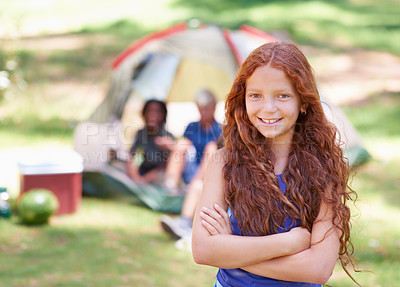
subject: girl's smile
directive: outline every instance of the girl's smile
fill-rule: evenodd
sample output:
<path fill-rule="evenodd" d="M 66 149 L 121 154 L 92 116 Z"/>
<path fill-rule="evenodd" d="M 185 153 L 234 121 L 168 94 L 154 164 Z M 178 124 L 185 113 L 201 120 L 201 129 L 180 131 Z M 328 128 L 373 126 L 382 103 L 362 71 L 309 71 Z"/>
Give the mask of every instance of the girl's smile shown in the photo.
<path fill-rule="evenodd" d="M 259 118 L 259 120 L 263 123 L 268 125 L 272 125 L 280 121 L 281 119 L 282 118 L 276 119 L 267 119 Z"/>

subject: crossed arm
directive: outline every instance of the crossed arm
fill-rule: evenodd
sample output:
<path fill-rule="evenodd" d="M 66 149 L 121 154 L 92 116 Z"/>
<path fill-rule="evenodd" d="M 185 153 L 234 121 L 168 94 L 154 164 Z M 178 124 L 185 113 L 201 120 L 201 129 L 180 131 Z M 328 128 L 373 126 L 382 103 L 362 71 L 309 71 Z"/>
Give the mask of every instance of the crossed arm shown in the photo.
<path fill-rule="evenodd" d="M 265 236 L 250 237 L 232 235 L 228 216 L 226 213 L 227 205 L 224 199 L 223 178 L 222 169 L 224 165 L 223 150 L 217 152 L 211 159 L 206 172 L 203 192 L 195 216 L 192 243 L 193 255 L 196 263 L 225 268 L 241 268 L 252 273 L 281 280 L 318 283 L 325 283 L 331 275 L 337 259 L 339 247 L 339 238 L 336 230 L 332 227 L 331 218 L 331 211 L 326 205 L 322 204 L 319 214 L 313 226 L 310 240 L 310 234 L 302 228 L 295 228 L 288 232 Z"/>

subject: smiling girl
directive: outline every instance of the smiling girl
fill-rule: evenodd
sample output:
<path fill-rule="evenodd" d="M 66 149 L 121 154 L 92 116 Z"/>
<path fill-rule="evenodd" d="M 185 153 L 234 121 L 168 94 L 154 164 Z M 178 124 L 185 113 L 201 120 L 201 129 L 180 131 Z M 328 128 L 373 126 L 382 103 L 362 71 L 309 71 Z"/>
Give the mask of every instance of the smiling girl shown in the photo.
<path fill-rule="evenodd" d="M 356 198 L 355 192 L 348 186 L 349 166 L 343 155 L 337 130 L 325 117 L 311 67 L 303 54 L 295 45 L 287 43 L 268 43 L 254 50 L 239 69 L 231 90 L 226 99 L 226 122 L 223 128 L 225 147 L 214 154 L 208 165 L 202 195 L 195 217 L 192 241 L 193 256 L 197 263 L 219 267 L 216 286 L 319 286 L 328 281 L 338 258 L 347 273 L 346 265 L 350 264 L 354 269 L 353 246 L 350 240 L 350 211 L 346 202 Z"/>

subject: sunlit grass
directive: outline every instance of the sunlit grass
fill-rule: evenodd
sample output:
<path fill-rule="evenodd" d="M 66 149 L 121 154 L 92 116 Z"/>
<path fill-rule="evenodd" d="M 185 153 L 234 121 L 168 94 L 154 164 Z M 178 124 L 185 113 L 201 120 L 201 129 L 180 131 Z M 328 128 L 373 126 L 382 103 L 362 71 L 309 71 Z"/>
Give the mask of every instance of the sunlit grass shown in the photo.
<path fill-rule="evenodd" d="M 5 231 L 0 234 L 0 240 L 3 252 L 11 256 L 0 258 L 0 282 L 2 286 L 59 286 L 174 286 L 183 283 L 189 286 L 201 286 L 212 285 L 215 269 L 211 268 L 203 268 L 194 264 L 190 253 L 176 250 L 173 243 L 169 237 L 161 231 L 159 224 L 159 215 L 147 209 L 120 202 L 114 202 L 85 198 L 78 213 L 71 215 L 58 216 L 53 218 L 50 225 L 29 227 L 19 224 L 16 218 L 9 220 L 0 220 L 0 228 Z M 193 276 L 197 279 L 192 283 Z"/>
<path fill-rule="evenodd" d="M 400 275 L 398 272 L 400 265 L 400 229 L 398 223 L 400 220 L 400 211 L 398 207 L 400 203 L 400 181 L 393 171 L 400 169 L 400 161 L 395 159 L 384 165 L 376 160 L 373 160 L 366 165 L 359 168 L 353 182 L 352 187 L 358 192 L 358 199 L 356 205 L 352 208 L 353 212 L 353 223 L 352 236 L 355 249 L 355 254 L 359 259 L 359 268 L 362 272 L 352 274 L 362 286 L 396 286 L 396 282 L 400 281 Z M 355 286 L 351 281 L 344 273 L 338 265 L 329 283 L 333 286 Z"/>
<path fill-rule="evenodd" d="M 400 124 L 400 119 L 397 111 L 400 105 L 400 99 L 397 94 L 387 94 L 383 93 L 353 106 L 344 108 L 349 118 L 361 134 L 372 157 L 371 161 L 357 169 L 352 185 L 357 192 L 359 197 L 356 205 L 353 209 L 354 220 L 353 225 L 353 242 L 355 246 L 355 254 L 360 260 L 360 268 L 363 272 L 353 274 L 362 286 L 396 286 L 400 279 L 400 232 L 399 224 L 400 220 L 400 178 L 398 172 L 400 168 L 400 159 L 398 151 L 399 143 L 399 134 L 396 130 Z M 338 267 L 330 282 L 334 286 L 354 286 Z"/>

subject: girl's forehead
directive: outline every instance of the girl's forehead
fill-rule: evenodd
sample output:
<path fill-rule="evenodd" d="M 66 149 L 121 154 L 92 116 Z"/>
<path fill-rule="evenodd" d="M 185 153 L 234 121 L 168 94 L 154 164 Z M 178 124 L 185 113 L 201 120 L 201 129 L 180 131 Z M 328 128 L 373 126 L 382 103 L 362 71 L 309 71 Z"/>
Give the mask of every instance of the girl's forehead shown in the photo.
<path fill-rule="evenodd" d="M 284 71 L 280 69 L 273 68 L 267 65 L 268 66 L 263 66 L 256 68 L 254 72 L 246 80 L 246 90 L 249 89 L 266 87 L 269 88 L 292 88 L 292 81 L 289 79 Z"/>

